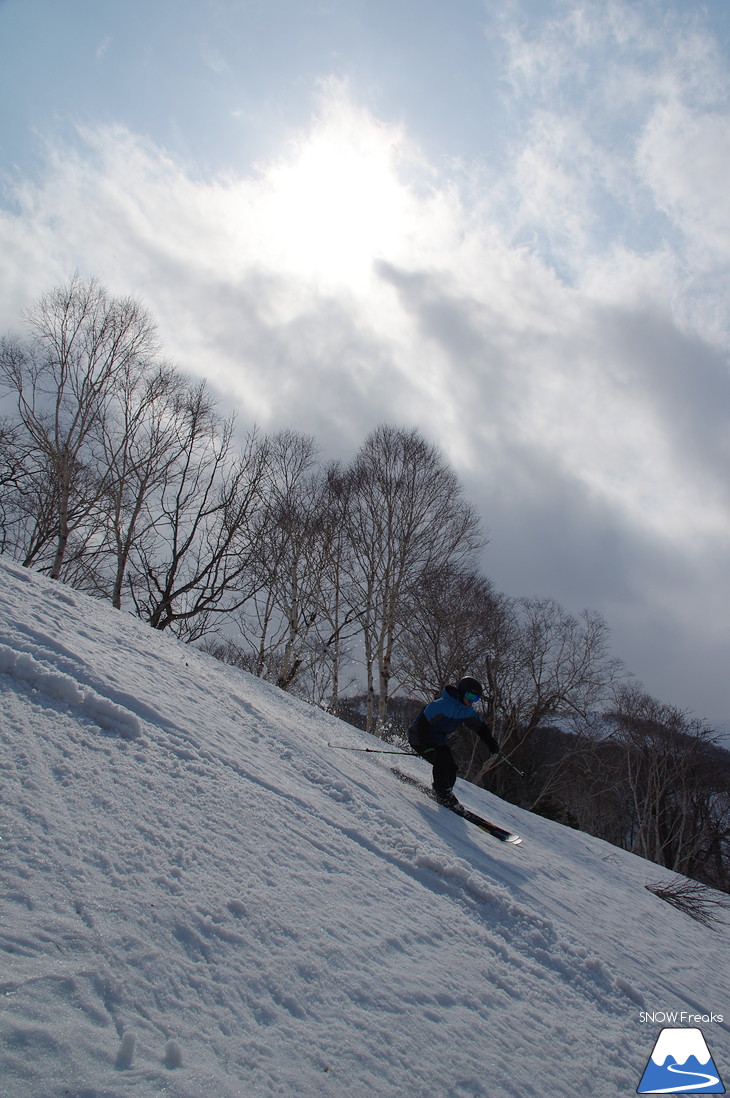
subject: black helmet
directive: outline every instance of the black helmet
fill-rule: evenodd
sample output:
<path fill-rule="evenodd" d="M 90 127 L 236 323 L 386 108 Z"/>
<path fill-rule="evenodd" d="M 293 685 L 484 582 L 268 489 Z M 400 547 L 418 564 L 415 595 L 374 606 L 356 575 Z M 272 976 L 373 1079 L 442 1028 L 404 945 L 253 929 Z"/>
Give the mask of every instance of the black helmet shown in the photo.
<path fill-rule="evenodd" d="M 483 693 L 482 684 L 475 678 L 467 676 L 460 679 L 457 685 L 457 695 L 460 701 L 464 701 L 464 696 L 468 693 L 475 695 L 480 699 Z"/>

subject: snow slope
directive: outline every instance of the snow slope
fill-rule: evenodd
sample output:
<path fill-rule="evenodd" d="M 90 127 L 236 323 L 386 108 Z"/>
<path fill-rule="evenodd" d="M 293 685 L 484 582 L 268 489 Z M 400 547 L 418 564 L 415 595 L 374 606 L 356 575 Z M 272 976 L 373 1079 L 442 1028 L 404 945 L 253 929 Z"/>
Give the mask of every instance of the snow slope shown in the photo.
<path fill-rule="evenodd" d="M 526 813 L 462 782 L 457 792 L 467 805 L 524 835 L 522 847 L 503 846 L 393 778 L 390 757 L 331 749 L 329 742 L 364 746 L 370 738 L 264 683 L 204 656 L 112 608 L 0 559 L 1 880 L 0 897 L 0 1095 L 4 1098 L 155 1098 L 268 1098 L 279 1097 L 511 1098 L 633 1095 L 663 1024 L 700 1026 L 721 1074 L 730 1075 L 729 931 L 707 929 L 650 894 L 643 885 L 669 874 L 600 841 Z M 686 1012 L 675 1024 L 651 1017 L 658 1011 Z M 410 773 L 426 777 L 421 760 L 400 759 Z"/>

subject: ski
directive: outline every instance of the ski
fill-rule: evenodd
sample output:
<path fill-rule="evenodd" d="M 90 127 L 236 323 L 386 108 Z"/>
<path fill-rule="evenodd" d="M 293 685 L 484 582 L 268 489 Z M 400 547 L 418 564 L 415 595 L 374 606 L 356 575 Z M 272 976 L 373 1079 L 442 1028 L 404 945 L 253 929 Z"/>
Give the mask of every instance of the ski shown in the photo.
<path fill-rule="evenodd" d="M 442 805 L 446 808 L 502 842 L 518 845 L 523 841 L 521 837 L 487 820 L 459 804 L 455 806 Z M 392 768 L 392 772 L 396 775 L 399 780 L 416 788 L 438 803 L 433 789 L 422 782 L 408 775 L 396 768 Z"/>

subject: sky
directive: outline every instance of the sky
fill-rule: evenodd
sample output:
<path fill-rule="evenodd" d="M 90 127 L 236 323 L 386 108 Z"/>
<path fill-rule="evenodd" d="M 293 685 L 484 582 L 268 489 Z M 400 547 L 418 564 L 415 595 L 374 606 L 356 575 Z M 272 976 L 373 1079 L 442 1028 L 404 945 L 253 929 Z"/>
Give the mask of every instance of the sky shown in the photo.
<path fill-rule="evenodd" d="M 192 376 L 206 377 L 226 410 L 235 407 L 242 428 L 295 428 L 316 437 L 325 458 L 350 458 L 367 432 L 384 421 L 415 427 L 441 447 L 482 517 L 489 539 L 482 566 L 499 591 L 555 598 L 573 612 L 588 606 L 605 614 L 617 655 L 652 695 L 715 722 L 730 722 L 730 498 L 730 305 L 727 292 L 730 251 L 730 11 L 726 3 L 637 0 L 387 0 L 159 0 L 155 3 L 0 0 L 0 331 L 21 330 L 21 310 L 76 271 L 97 276 L 112 293 L 139 295 L 152 313 L 167 357 Z"/>

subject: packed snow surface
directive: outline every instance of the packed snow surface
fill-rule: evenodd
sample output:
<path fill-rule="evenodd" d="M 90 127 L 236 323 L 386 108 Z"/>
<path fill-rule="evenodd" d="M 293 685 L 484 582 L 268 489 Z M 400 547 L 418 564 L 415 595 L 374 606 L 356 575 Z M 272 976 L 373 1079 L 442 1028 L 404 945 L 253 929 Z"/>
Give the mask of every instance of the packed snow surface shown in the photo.
<path fill-rule="evenodd" d="M 461 781 L 456 791 L 467 806 L 524 836 L 522 847 L 503 845 L 396 780 L 390 770 L 393 758 L 330 747 L 378 745 L 364 734 L 253 677 L 216 662 L 133 618 L 6 561 L 0 561 L 1 881 L 0 898 L 0 1095 L 4 1098 L 279 1098 L 396 1098 L 610 1098 L 633 1095 L 658 1034 L 666 1023 L 701 1028 L 720 1072 L 730 1073 L 729 930 L 706 928 L 651 894 L 644 885 L 670 875 L 655 866 L 588 836 L 526 813 Z M 429 777 L 421 759 L 396 760 L 413 776 Z M 676 1011 L 676 1024 L 656 1015 Z"/>

